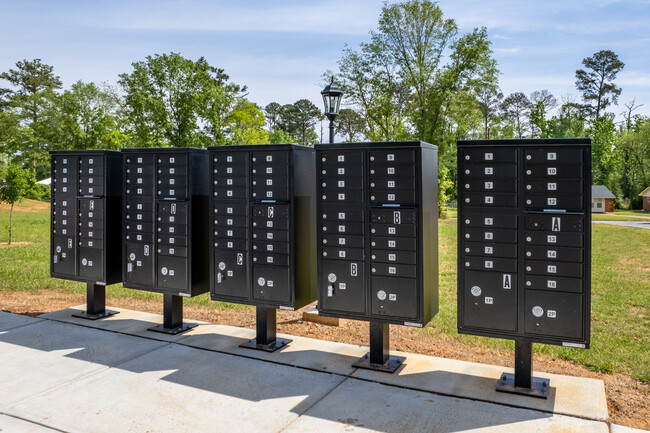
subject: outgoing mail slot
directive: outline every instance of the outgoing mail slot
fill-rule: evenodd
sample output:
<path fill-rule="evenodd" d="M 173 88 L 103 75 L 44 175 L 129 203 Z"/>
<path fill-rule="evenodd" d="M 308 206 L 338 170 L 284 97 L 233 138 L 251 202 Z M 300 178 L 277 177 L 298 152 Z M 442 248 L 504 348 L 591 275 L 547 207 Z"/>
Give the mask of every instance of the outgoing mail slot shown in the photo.
<path fill-rule="evenodd" d="M 97 281 L 102 281 L 104 277 L 103 250 L 99 249 L 88 249 L 80 248 L 78 252 L 78 263 L 79 275 L 83 278 L 94 279 Z"/>
<path fill-rule="evenodd" d="M 466 193 L 464 201 L 467 206 L 490 207 L 517 207 L 517 194 L 497 193 Z"/>
<path fill-rule="evenodd" d="M 188 247 L 188 240 L 186 236 L 158 234 L 157 237 L 158 244 L 163 245 L 175 246 L 182 247 Z"/>
<path fill-rule="evenodd" d="M 464 240 L 468 241 L 483 242 L 510 243 L 517 243 L 517 231 L 510 229 L 473 228 L 465 228 L 463 236 Z"/>
<path fill-rule="evenodd" d="M 83 213 L 92 212 L 98 216 L 103 217 L 104 208 L 103 204 L 103 200 L 99 199 L 79 199 L 79 211 Z"/>
<path fill-rule="evenodd" d="M 465 212 L 465 217 L 463 224 L 468 227 L 502 228 L 518 229 L 518 219 L 517 215 L 510 215 L 492 212 L 488 213 L 483 213 L 472 209 L 471 211 Z"/>
<path fill-rule="evenodd" d="M 417 256 L 415 252 L 409 251 L 399 251 L 383 250 L 371 249 L 371 262 L 384 263 L 395 263 L 413 265 L 417 265 Z M 399 275 L 402 276 L 407 276 L 405 275 Z"/>
<path fill-rule="evenodd" d="M 320 161 L 322 167 L 332 167 L 348 165 L 357 166 L 363 164 L 363 152 L 355 151 L 347 151 L 343 152 L 322 152 Z"/>
<path fill-rule="evenodd" d="M 524 328 L 526 333 L 549 335 L 568 339 L 572 338 L 579 339 L 583 338 L 583 302 L 582 295 L 570 293 L 525 290 Z"/>
<path fill-rule="evenodd" d="M 547 179 L 539 180 L 526 180 L 526 191 L 537 193 L 544 192 L 553 193 L 557 192 L 567 194 L 582 194 L 583 190 L 583 185 L 582 180 L 567 180 Z"/>
<path fill-rule="evenodd" d="M 364 236 L 343 235 L 339 235 L 333 234 L 331 235 L 323 235 L 322 243 L 324 247 L 336 247 L 359 248 L 363 248 L 364 244 Z"/>
<path fill-rule="evenodd" d="M 188 290 L 187 284 L 188 280 L 188 258 L 165 256 L 158 256 L 157 265 L 157 282 L 160 287 L 184 292 Z"/>
<path fill-rule="evenodd" d="M 322 232 L 325 234 L 340 234 L 363 235 L 364 233 L 364 223 L 340 222 L 333 221 L 333 222 L 324 223 L 322 226 Z"/>
<path fill-rule="evenodd" d="M 526 275 L 524 284 L 527 289 L 539 290 L 556 291 L 582 293 L 584 285 L 584 280 L 577 278 L 571 278 L 552 276 Z"/>
<path fill-rule="evenodd" d="M 411 238 L 395 238 L 371 237 L 371 247 L 378 249 L 400 250 L 415 251 L 417 250 L 417 239 Z"/>
<path fill-rule="evenodd" d="M 555 247 L 548 247 L 526 246 L 525 251 L 526 258 L 537 260 L 554 260 L 568 262 L 583 262 L 583 248 Z"/>
<path fill-rule="evenodd" d="M 481 242 L 465 242 L 462 244 L 464 253 L 469 256 L 483 256 L 488 257 L 511 258 L 517 258 L 517 244 L 505 244 Z"/>
<path fill-rule="evenodd" d="M 247 255 L 242 251 L 232 251 L 214 250 L 214 256 L 213 276 L 215 283 L 212 290 L 216 293 L 224 296 L 241 298 L 245 298 L 249 296 L 249 279 L 247 267 Z"/>
<path fill-rule="evenodd" d="M 463 300 L 462 309 L 458 314 L 462 314 L 463 322 L 465 327 L 470 327 L 501 330 L 506 331 L 515 331 L 517 324 L 517 275 L 500 273 L 467 271 L 465 275 L 462 296 Z"/>
<path fill-rule="evenodd" d="M 343 209 L 338 207 L 332 208 L 331 206 L 327 207 L 323 206 L 322 213 L 322 220 L 328 222 L 326 221 L 355 222 L 364 222 L 364 211 L 357 209 Z"/>
<path fill-rule="evenodd" d="M 363 261 L 365 256 L 364 249 L 360 248 L 350 248 L 330 247 L 326 247 L 321 250 L 323 250 L 322 255 L 324 258 L 345 260 L 358 261 Z"/>
<path fill-rule="evenodd" d="M 473 149 L 464 149 L 462 159 L 469 163 L 475 162 L 488 163 L 517 163 L 517 149 L 489 148 L 475 148 Z"/>
<path fill-rule="evenodd" d="M 359 176 L 333 177 L 322 177 L 320 187 L 330 192 L 333 191 L 338 190 L 342 191 L 350 189 L 354 189 L 361 190 L 363 187 L 363 178 Z"/>
<path fill-rule="evenodd" d="M 372 275 L 411 278 L 417 278 L 417 267 L 413 265 L 400 264 L 378 263 L 373 263 L 371 269 Z"/>
<path fill-rule="evenodd" d="M 285 220 L 285 221 L 289 219 L 289 206 L 286 204 L 257 204 L 253 206 L 253 217 L 262 217 L 266 219 L 273 220 Z"/>
<path fill-rule="evenodd" d="M 340 191 L 334 188 L 330 189 L 329 187 L 327 188 L 323 188 L 321 192 L 321 198 L 323 202 L 328 203 L 357 203 L 363 201 L 363 190 L 352 190 Z"/>
<path fill-rule="evenodd" d="M 381 165 L 415 165 L 415 152 L 411 150 L 407 151 L 403 150 L 392 150 L 388 151 L 369 151 L 369 158 L 370 166 Z"/>
<path fill-rule="evenodd" d="M 418 317 L 418 310 L 417 280 L 414 279 L 376 276 L 371 276 L 371 310 L 374 315 L 383 316 L 381 315 L 389 316 L 393 318 L 402 318 L 407 321 Z"/>
<path fill-rule="evenodd" d="M 253 231 L 253 239 L 263 241 L 289 242 L 289 231 L 283 230 L 266 230 L 260 229 Z"/>
<path fill-rule="evenodd" d="M 412 190 L 382 190 L 376 189 L 370 192 L 370 199 L 371 203 L 386 204 L 417 204 L 416 195 L 416 191 Z"/>
<path fill-rule="evenodd" d="M 550 147 L 546 148 L 530 148 L 525 150 L 525 160 L 526 164 L 546 164 L 573 165 L 582 164 L 583 160 L 583 149 L 575 147 L 555 148 Z"/>
<path fill-rule="evenodd" d="M 370 167 L 369 173 L 371 182 L 377 178 L 396 177 L 412 177 L 416 175 L 416 165 L 375 165 Z"/>
<path fill-rule="evenodd" d="M 498 272 L 517 273 L 517 260 L 513 259 L 482 257 L 466 257 L 464 263 L 464 268 L 467 270 L 477 270 L 481 271 L 485 270 Z"/>
<path fill-rule="evenodd" d="M 530 274 L 556 276 L 565 277 L 580 278 L 583 276 L 582 269 L 583 267 L 581 263 L 574 263 L 551 261 L 545 261 L 525 260 L 525 271 Z"/>
<path fill-rule="evenodd" d="M 413 178 L 375 178 L 370 183 L 370 187 L 371 193 L 375 190 L 416 190 L 415 179 Z"/>
<path fill-rule="evenodd" d="M 246 239 L 248 236 L 248 229 L 240 227 L 224 227 L 220 226 L 218 227 L 214 227 L 214 236 L 216 237 L 234 239 L 232 238 L 239 239 Z"/>
<path fill-rule="evenodd" d="M 252 280 L 253 286 L 253 298 L 262 301 L 281 303 L 285 305 L 290 303 L 291 299 L 291 295 L 290 290 L 291 286 L 290 281 L 290 270 L 284 267 L 259 265 L 252 266 L 253 272 L 253 276 Z"/>
<path fill-rule="evenodd" d="M 371 224 L 371 234 L 379 236 L 400 237 L 417 237 L 417 225 L 413 223 L 411 224 Z"/>
<path fill-rule="evenodd" d="M 583 222 L 585 218 L 581 215 L 563 215 L 555 214 L 551 215 L 547 214 L 528 214 L 526 217 L 526 228 L 529 230 L 539 230 L 561 232 L 577 232 L 579 233 L 584 231 L 584 227 Z"/>
<path fill-rule="evenodd" d="M 489 163 L 485 164 L 465 164 L 463 173 L 466 178 L 474 178 L 478 177 L 484 179 L 512 178 L 516 178 L 517 174 L 517 164 L 496 164 Z"/>
<path fill-rule="evenodd" d="M 469 178 L 462 187 L 468 192 L 517 192 L 517 179 L 493 179 L 483 178 L 479 179 L 473 178 Z"/>
<path fill-rule="evenodd" d="M 546 232 L 525 231 L 525 241 L 526 245 L 533 245 L 577 247 L 583 247 L 583 237 L 582 233 L 568 233 Z"/>
<path fill-rule="evenodd" d="M 260 252 L 258 253 L 253 253 L 253 263 L 257 264 L 270 265 L 281 266 L 288 267 L 290 264 L 289 259 L 289 255 L 284 254 L 280 254 L 266 253 Z"/>
<path fill-rule="evenodd" d="M 215 203 L 213 209 L 213 214 L 217 216 L 230 216 L 228 215 L 237 216 L 246 216 L 248 213 L 248 206 L 239 204 L 225 204 Z"/>
<path fill-rule="evenodd" d="M 573 210 L 583 210 L 585 207 L 584 201 L 582 195 L 552 194 L 553 193 L 539 194 L 534 194 L 526 194 L 526 208 L 531 209 L 550 209 Z"/>
<path fill-rule="evenodd" d="M 542 165 L 526 165 L 525 170 L 526 179 L 534 178 L 555 179 L 582 179 L 584 178 L 582 170 L 576 170 L 576 167 L 572 165 L 562 165 L 554 163 L 550 163 Z"/>
<path fill-rule="evenodd" d="M 213 246 L 216 248 L 232 250 L 239 251 L 244 251 L 248 250 L 247 239 L 220 238 L 214 238 Z"/>
<path fill-rule="evenodd" d="M 280 242 L 258 241 L 254 241 L 252 247 L 254 251 L 264 252 L 268 253 L 289 254 L 289 246 L 287 242 Z"/>

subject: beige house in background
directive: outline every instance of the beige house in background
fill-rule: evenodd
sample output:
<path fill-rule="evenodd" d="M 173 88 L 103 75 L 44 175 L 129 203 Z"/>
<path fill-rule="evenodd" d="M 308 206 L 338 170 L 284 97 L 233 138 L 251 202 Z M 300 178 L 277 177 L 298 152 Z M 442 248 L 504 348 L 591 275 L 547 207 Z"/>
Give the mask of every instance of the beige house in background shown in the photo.
<path fill-rule="evenodd" d="M 597 213 L 614 212 L 614 200 L 615 196 L 606 186 L 600 185 L 592 185 L 592 213 Z"/>

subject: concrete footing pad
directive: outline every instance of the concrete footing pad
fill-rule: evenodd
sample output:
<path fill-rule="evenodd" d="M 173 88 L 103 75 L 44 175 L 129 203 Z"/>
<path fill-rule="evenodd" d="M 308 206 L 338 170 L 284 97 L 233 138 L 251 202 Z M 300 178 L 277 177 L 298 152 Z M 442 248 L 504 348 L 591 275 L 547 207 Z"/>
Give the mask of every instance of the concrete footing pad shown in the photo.
<path fill-rule="evenodd" d="M 350 366 L 368 350 L 363 347 L 292 336 L 292 344 L 273 353 L 260 352 L 239 348 L 239 344 L 255 336 L 254 330 L 218 325 L 203 324 L 183 335 L 171 337 L 146 331 L 150 326 L 161 322 L 162 316 L 123 310 L 120 314 L 96 321 L 71 318 L 72 308 L 25 321 L 21 316 L 0 315 L 0 323 L 7 331 L 0 331 L 0 380 L 3 392 L 0 396 L 0 428 L 16 420 L 35 421 L 34 432 L 47 432 L 46 427 L 65 432 L 195 432 L 199 431 L 294 432 L 378 431 L 383 432 L 435 431 L 440 432 L 609 432 L 603 381 L 535 373 L 551 379 L 551 397 L 545 401 L 527 397 L 497 393 L 494 389 L 498 378 L 504 368 L 419 355 L 396 353 L 407 357 L 405 365 L 395 374 L 358 370 Z"/>

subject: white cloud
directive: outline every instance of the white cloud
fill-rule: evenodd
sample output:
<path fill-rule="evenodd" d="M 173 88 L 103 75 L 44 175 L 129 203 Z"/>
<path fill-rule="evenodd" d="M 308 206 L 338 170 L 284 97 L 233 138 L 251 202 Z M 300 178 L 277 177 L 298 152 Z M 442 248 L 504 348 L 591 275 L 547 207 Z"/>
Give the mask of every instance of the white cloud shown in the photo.
<path fill-rule="evenodd" d="M 496 48 L 495 47 L 494 52 L 498 53 L 507 54 L 515 54 L 520 52 L 522 48 L 518 47 L 512 47 L 510 48 Z"/>

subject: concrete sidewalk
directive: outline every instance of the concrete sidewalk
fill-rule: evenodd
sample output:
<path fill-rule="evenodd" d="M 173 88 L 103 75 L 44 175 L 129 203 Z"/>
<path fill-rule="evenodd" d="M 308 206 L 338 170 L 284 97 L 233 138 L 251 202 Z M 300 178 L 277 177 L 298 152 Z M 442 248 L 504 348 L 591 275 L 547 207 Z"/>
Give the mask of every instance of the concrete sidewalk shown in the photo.
<path fill-rule="evenodd" d="M 504 368 L 411 354 L 399 372 L 393 375 L 355 369 L 351 366 L 368 348 L 291 336 L 292 344 L 272 354 L 239 348 L 239 344 L 254 336 L 254 330 L 203 323 L 186 334 L 171 336 L 145 331 L 149 327 L 162 321 L 161 316 L 124 310 L 116 316 L 94 322 L 70 317 L 73 308 L 33 318 L 0 312 L 0 432 L 308 432 L 465 432 L 609 432 L 603 381 L 537 373 L 551 379 L 551 394 L 548 401 L 494 392 L 495 382 Z"/>

